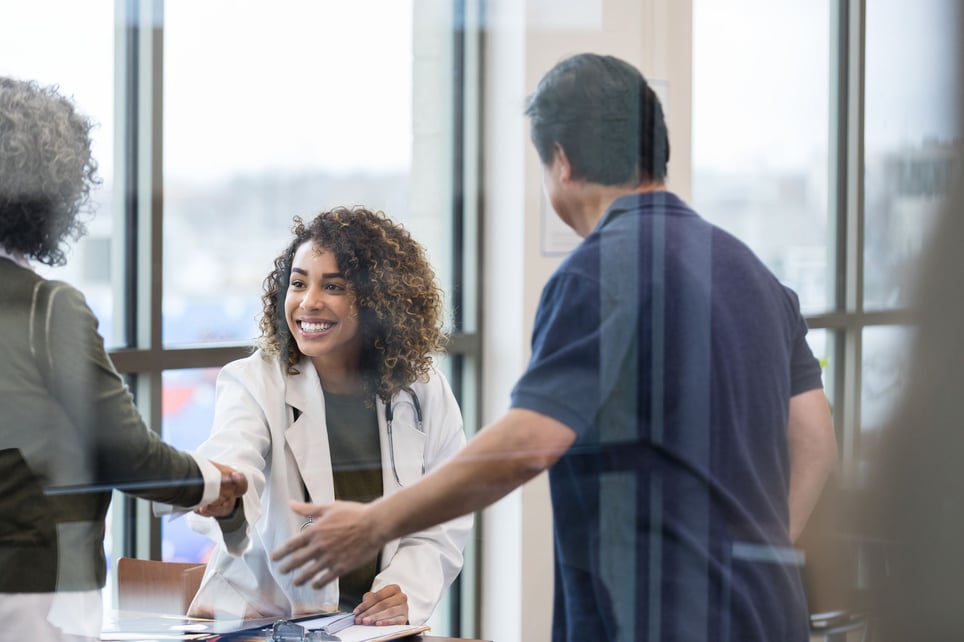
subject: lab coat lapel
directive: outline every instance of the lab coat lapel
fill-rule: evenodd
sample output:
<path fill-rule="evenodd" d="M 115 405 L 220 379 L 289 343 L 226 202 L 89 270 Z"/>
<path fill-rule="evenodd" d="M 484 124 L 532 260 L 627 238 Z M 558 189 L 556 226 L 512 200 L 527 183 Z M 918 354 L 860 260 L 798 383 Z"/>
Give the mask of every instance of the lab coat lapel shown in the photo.
<path fill-rule="evenodd" d="M 292 415 L 297 417 L 285 432 L 285 441 L 294 459 L 311 501 L 317 503 L 328 503 L 334 500 L 330 450 L 328 444 L 324 402 L 319 378 L 313 364 L 303 359 L 298 366 L 301 374 L 288 377 L 286 389 L 286 404 L 296 410 Z M 301 491 L 292 488 L 296 498 L 303 499 Z"/>

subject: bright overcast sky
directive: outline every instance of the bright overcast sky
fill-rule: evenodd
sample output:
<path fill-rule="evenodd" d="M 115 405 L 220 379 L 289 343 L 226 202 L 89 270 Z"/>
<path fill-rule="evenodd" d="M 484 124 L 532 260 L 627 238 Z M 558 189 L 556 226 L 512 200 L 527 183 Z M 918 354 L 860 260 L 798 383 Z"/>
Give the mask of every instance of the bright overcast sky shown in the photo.
<path fill-rule="evenodd" d="M 217 178 L 244 172 L 313 168 L 347 171 L 359 168 L 407 170 L 411 154 L 412 0 L 166 0 L 165 171 L 167 178 Z M 827 131 L 830 0 L 694 0 L 694 160 L 704 166 L 724 167 L 757 162 L 794 168 L 826 155 Z M 868 4 L 867 148 L 919 142 L 924 136 L 949 137 L 955 113 L 945 80 L 953 77 L 951 11 L 961 0 L 877 0 Z M 107 177 L 112 164 L 114 2 L 110 0 L 0 0 L 0 73 L 57 83 L 101 123 L 95 152 Z"/>
<path fill-rule="evenodd" d="M 770 167 L 803 168 L 814 158 L 826 158 L 828 134 L 831 0 L 694 0 L 693 140 L 695 164 L 705 168 L 723 169 L 762 163 Z M 960 10 L 961 0 L 876 0 L 867 3 L 865 117 L 867 151 L 919 143 L 928 136 L 946 140 L 953 135 L 956 115 L 951 79 L 956 78 L 954 51 L 956 34 L 953 10 Z"/>
<path fill-rule="evenodd" d="M 165 172 L 167 177 L 217 178 L 242 172 L 297 168 L 348 171 L 355 169 L 407 170 L 411 155 L 412 4 L 404 0 L 166 0 L 165 5 Z M 74 96 L 79 107 L 101 124 L 95 141 L 102 177 L 111 175 L 114 63 L 114 2 L 107 0 L 0 0 L 0 73 L 59 85 L 64 93 Z"/>

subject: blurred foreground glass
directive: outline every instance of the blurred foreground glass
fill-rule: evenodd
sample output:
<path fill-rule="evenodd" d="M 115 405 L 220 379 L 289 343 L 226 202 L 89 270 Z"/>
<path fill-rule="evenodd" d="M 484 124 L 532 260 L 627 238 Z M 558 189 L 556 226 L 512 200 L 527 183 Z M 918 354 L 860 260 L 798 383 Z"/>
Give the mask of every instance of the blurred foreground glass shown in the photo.
<path fill-rule="evenodd" d="M 909 288 L 914 279 L 914 265 L 946 199 L 953 165 L 961 160 L 955 157 L 953 141 L 960 136 L 957 125 L 956 80 L 959 76 L 957 13 L 963 10 L 961 0 L 923 0 L 913 4 L 898 0 L 877 0 L 867 3 L 865 122 L 865 231 L 864 308 L 885 309 L 907 305 Z"/>
<path fill-rule="evenodd" d="M 829 0 L 727 0 L 693 0 L 693 205 L 699 214 L 746 242 L 778 277 L 798 293 L 804 314 L 823 313 L 833 307 L 833 267 L 828 249 L 829 21 Z"/>
<path fill-rule="evenodd" d="M 914 332 L 906 326 L 873 326 L 864 328 L 862 337 L 861 394 L 861 427 L 857 455 L 860 474 L 867 474 L 866 466 L 876 456 L 874 451 L 882 428 L 893 414 L 897 403 L 903 396 L 906 386 L 907 365 L 910 361 L 909 346 Z"/>

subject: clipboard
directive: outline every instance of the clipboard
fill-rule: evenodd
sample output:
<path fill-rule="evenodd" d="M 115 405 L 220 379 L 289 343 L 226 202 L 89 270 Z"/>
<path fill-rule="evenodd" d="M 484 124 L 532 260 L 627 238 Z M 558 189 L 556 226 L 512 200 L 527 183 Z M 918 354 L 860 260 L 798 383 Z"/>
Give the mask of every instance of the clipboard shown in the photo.
<path fill-rule="evenodd" d="M 319 616 L 309 616 L 285 620 L 277 620 L 268 626 L 262 625 L 217 637 L 218 641 L 231 642 L 384 642 L 413 636 L 430 630 L 429 625 L 391 625 L 379 626 L 354 624 L 354 613 L 339 613 Z"/>

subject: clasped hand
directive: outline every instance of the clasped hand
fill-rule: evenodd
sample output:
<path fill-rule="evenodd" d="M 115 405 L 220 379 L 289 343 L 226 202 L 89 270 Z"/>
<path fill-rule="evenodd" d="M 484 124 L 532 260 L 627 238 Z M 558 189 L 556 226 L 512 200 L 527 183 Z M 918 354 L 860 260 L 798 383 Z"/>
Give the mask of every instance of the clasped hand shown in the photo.
<path fill-rule="evenodd" d="M 231 467 L 216 462 L 212 462 L 222 474 L 219 497 L 210 504 L 197 508 L 194 512 L 204 516 L 225 517 L 231 514 L 235 509 L 237 503 L 247 490 L 248 483 L 244 475 Z"/>

